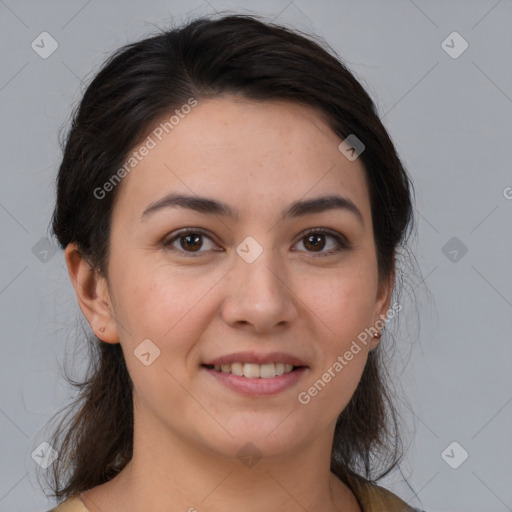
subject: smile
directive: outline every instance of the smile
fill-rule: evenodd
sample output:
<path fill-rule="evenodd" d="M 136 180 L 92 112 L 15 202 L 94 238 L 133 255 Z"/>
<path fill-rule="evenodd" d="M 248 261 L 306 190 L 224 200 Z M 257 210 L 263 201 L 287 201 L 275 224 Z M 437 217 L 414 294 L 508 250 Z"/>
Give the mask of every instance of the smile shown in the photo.
<path fill-rule="evenodd" d="M 202 370 L 211 376 L 217 382 L 230 390 L 246 396 L 265 396 L 278 394 L 295 386 L 303 377 L 309 368 L 305 366 L 293 366 L 289 364 L 277 363 L 266 363 L 261 365 L 252 363 L 230 363 L 232 364 L 214 365 L 201 365 Z"/>
<path fill-rule="evenodd" d="M 273 378 L 279 376 L 292 372 L 294 368 L 293 364 L 276 363 L 258 364 L 252 363 L 234 362 L 234 363 L 218 365 L 206 365 L 206 367 L 215 371 L 247 378 L 252 379 L 260 378 L 265 379 Z"/>

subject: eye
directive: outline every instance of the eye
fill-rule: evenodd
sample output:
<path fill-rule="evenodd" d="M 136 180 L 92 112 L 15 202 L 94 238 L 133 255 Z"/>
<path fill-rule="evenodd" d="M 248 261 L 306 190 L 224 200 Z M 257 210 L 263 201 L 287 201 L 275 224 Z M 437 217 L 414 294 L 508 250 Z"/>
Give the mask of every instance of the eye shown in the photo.
<path fill-rule="evenodd" d="M 164 242 L 164 246 L 168 249 L 172 251 L 180 252 L 184 254 L 194 256 L 194 253 L 200 253 L 207 252 L 210 250 L 216 250 L 211 247 L 206 249 L 206 251 L 199 250 L 204 247 L 204 239 L 208 239 L 214 247 L 216 245 L 208 235 L 202 230 L 198 228 L 189 228 L 179 232 Z"/>
<path fill-rule="evenodd" d="M 224 249 L 215 249 L 216 245 L 208 234 L 200 228 L 187 228 L 178 232 L 163 242 L 164 247 L 169 250 L 180 253 L 187 256 L 194 256 L 211 251 L 221 251 Z M 328 256 L 351 248 L 351 245 L 345 237 L 339 233 L 325 228 L 314 228 L 305 232 L 297 244 L 302 243 L 308 253 L 312 253 L 316 256 Z M 205 239 L 209 242 L 210 248 L 207 243 L 205 248 Z"/>
<path fill-rule="evenodd" d="M 334 231 L 323 228 L 315 228 L 307 231 L 302 237 L 298 243 L 302 243 L 308 252 L 317 253 L 315 256 L 327 256 L 338 253 L 351 247 L 350 244 L 344 236 Z M 330 245 L 328 242 L 329 238 L 331 241 Z M 327 246 L 328 250 L 323 251 Z"/>

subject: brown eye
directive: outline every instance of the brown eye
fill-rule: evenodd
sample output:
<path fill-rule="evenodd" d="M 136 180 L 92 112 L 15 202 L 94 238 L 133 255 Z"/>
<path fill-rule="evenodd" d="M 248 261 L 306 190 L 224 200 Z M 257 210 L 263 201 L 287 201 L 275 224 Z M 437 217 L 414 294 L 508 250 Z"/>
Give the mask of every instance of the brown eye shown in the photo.
<path fill-rule="evenodd" d="M 190 256 L 199 255 L 210 252 L 214 250 L 215 244 L 208 235 L 197 229 L 188 229 L 177 233 L 166 241 L 162 242 L 165 248 L 171 251 Z M 206 242 L 206 248 L 205 249 L 205 241 Z M 207 246 L 209 242 L 210 247 Z"/>
<path fill-rule="evenodd" d="M 303 244 L 307 252 L 312 253 L 318 253 L 314 256 L 327 256 L 335 254 L 352 247 L 346 238 L 342 235 L 334 231 L 329 230 L 325 229 L 313 229 L 309 231 L 303 236 L 299 242 Z"/>
<path fill-rule="evenodd" d="M 181 247 L 185 250 L 191 250 L 195 252 L 201 247 L 202 243 L 202 234 L 194 234 L 192 235 L 180 236 L 179 238 Z"/>
<path fill-rule="evenodd" d="M 314 251 L 320 251 L 326 246 L 325 237 L 323 234 L 314 234 L 312 235 L 308 235 L 303 239 L 305 240 L 304 245 L 305 247 Z"/>

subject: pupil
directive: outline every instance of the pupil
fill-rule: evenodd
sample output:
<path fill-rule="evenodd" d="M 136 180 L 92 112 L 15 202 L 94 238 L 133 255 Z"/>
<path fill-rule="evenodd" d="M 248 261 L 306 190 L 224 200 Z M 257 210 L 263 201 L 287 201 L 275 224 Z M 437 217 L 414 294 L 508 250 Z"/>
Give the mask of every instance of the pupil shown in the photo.
<path fill-rule="evenodd" d="M 185 244 L 182 243 L 182 247 L 185 249 L 190 249 L 194 250 L 199 249 L 201 245 L 200 241 L 201 235 L 197 234 L 193 234 L 195 235 L 188 235 L 182 238 L 182 240 L 184 239 L 185 240 Z M 189 244 L 190 241 L 190 246 Z"/>
<path fill-rule="evenodd" d="M 314 250 L 315 249 L 322 249 L 325 245 L 324 235 L 311 235 L 306 237 L 307 243 L 306 241 L 306 246 L 307 244 L 311 244 Z M 322 239 L 319 243 L 318 239 Z M 315 243 L 315 239 L 317 240 Z"/>

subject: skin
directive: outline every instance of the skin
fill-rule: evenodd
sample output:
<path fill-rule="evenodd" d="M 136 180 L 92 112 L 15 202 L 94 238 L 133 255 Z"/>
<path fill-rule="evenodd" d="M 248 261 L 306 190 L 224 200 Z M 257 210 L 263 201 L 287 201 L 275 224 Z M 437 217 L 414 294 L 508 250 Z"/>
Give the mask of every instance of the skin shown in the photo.
<path fill-rule="evenodd" d="M 72 243 L 64 253 L 80 307 L 96 335 L 106 343 L 120 343 L 134 387 L 134 454 L 130 463 L 111 481 L 82 493 L 82 499 L 91 512 L 152 510 L 156 512 L 206 510 L 214 512 L 277 510 L 283 511 L 314 510 L 355 512 L 360 510 L 352 491 L 328 470 L 336 418 L 347 404 L 360 379 L 369 351 L 379 343 L 373 338 L 306 406 L 297 401 L 297 394 L 308 389 L 348 349 L 356 336 L 384 316 L 390 305 L 392 278 L 379 279 L 372 227 L 369 194 L 361 160 L 350 161 L 337 149 L 340 141 L 314 109 L 288 102 L 255 102 L 231 95 L 202 101 L 123 179 L 113 211 L 107 279 L 91 270 Z M 302 359 L 309 366 L 300 381 L 288 390 L 272 396 L 246 397 L 221 385 L 199 366 L 208 359 L 247 349 L 258 352 L 285 351 Z M 140 220 L 144 209 L 170 192 L 207 196 L 226 203 L 240 212 L 237 220 L 176 207 L 162 209 Z M 350 199 L 361 212 L 364 226 L 350 210 L 335 209 L 282 220 L 279 212 L 294 201 L 336 193 Z M 304 238 L 305 229 L 327 227 L 345 236 L 353 246 L 327 256 L 321 256 L 338 245 L 329 235 L 318 253 Z M 174 252 L 163 244 L 182 228 L 202 228 L 207 232 L 197 253 L 182 238 L 173 240 Z M 236 247 L 249 235 L 263 247 L 263 254 L 249 264 L 236 253 Z M 159 348 L 161 355 L 146 367 L 133 352 L 147 337 Z M 242 464 L 236 453 L 250 441 L 263 456 L 251 469 Z"/>

